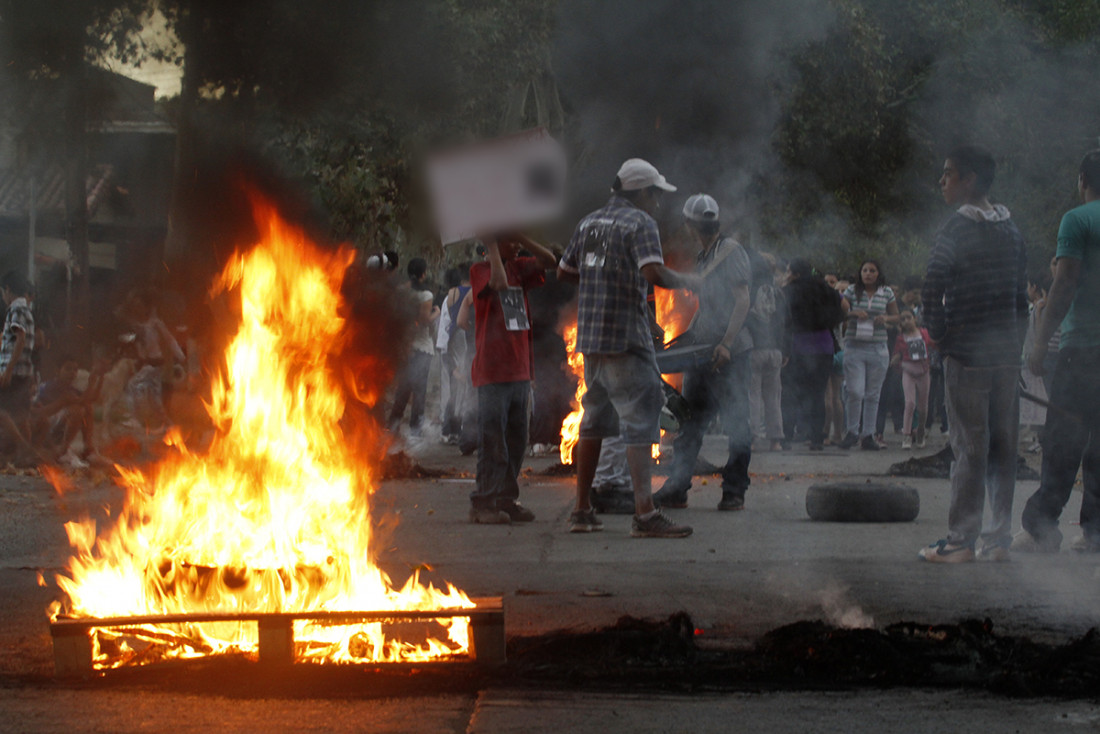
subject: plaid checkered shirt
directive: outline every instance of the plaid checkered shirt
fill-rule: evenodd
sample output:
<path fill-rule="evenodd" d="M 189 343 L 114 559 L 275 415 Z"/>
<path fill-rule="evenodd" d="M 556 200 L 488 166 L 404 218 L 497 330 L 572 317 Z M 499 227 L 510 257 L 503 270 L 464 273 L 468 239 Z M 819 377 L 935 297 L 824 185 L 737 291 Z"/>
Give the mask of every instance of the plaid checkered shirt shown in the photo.
<path fill-rule="evenodd" d="M 651 216 L 620 196 L 613 196 L 604 207 L 586 216 L 578 225 L 560 262 L 561 270 L 579 275 L 577 351 L 583 354 L 612 354 L 639 350 L 652 353 L 654 349 L 650 328 L 646 297 L 648 284 L 640 269 L 650 263 L 664 264 L 657 224 Z"/>
<path fill-rule="evenodd" d="M 13 300 L 7 311 L 2 337 L 0 341 L 0 371 L 6 369 L 13 357 L 17 338 L 16 331 L 21 330 L 26 336 L 23 351 L 18 362 L 13 366 L 12 375 L 22 377 L 28 377 L 33 375 L 33 365 L 30 358 L 34 348 L 34 336 L 35 332 L 34 321 L 31 309 L 26 299 L 21 297 Z"/>

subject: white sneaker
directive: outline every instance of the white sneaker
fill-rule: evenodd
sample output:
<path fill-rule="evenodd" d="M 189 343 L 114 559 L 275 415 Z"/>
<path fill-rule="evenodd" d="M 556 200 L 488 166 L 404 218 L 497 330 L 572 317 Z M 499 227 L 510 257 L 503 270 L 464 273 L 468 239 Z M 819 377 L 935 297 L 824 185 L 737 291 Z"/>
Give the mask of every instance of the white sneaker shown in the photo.
<path fill-rule="evenodd" d="M 90 465 L 70 450 L 58 459 L 58 463 L 72 469 L 84 469 L 89 467 Z"/>
<path fill-rule="evenodd" d="M 903 439 L 901 446 L 902 449 L 912 449 L 913 443 L 911 436 L 906 435 Z"/>

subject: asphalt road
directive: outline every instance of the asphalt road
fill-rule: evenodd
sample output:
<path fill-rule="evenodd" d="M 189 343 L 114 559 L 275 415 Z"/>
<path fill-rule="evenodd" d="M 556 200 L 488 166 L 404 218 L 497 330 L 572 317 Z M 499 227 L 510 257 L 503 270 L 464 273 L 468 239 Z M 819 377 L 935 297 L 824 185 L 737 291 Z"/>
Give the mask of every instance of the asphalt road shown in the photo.
<path fill-rule="evenodd" d="M 531 457 L 521 483 L 522 501 L 537 514 L 533 524 L 505 526 L 471 526 L 466 514 L 475 460 L 430 440 L 408 450 L 425 467 L 445 471 L 443 478 L 383 482 L 376 495 L 376 514 L 387 518 L 375 548 L 380 565 L 400 584 L 415 567 L 428 568 L 421 579 L 455 584 L 472 596 L 502 596 L 508 639 L 606 627 L 625 615 L 658 621 L 682 610 L 691 616 L 700 646 L 746 648 L 767 631 L 798 620 L 822 619 L 839 626 L 876 627 L 907 620 L 933 624 L 975 617 L 991 619 L 999 633 L 1065 643 L 1098 623 L 1100 558 L 1089 555 L 1014 556 L 1009 563 L 940 566 L 918 562 L 917 549 L 944 534 L 949 490 L 947 480 L 895 480 L 920 491 L 921 511 L 915 522 L 894 524 L 817 523 L 805 516 L 805 493 L 810 484 L 843 480 L 883 482 L 887 466 L 912 454 L 895 448 L 884 452 L 841 451 L 760 453 L 753 458 L 754 481 L 743 513 L 717 512 L 718 480 L 696 480 L 689 507 L 674 516 L 694 526 L 694 535 L 684 540 L 632 539 L 627 516 L 606 516 L 604 533 L 569 535 L 566 521 L 572 506 L 573 480 L 541 475 L 554 457 Z M 582 690 L 539 690 L 499 681 L 460 690 L 372 691 L 298 695 L 193 693 L 148 681 L 55 682 L 45 607 L 58 592 L 49 580 L 68 558 L 63 522 L 86 512 L 100 516 L 122 496 L 109 482 L 81 481 L 79 490 L 61 497 L 41 478 L 0 474 L 0 711 L 0 731 L 390 731 L 394 732 L 667 731 L 753 731 L 937 731 L 958 726 L 960 716 L 990 732 L 1100 729 L 1100 712 L 1090 701 L 1010 700 L 973 692 L 932 690 L 780 691 L 697 696 L 609 694 Z M 722 460 L 722 438 L 709 436 L 703 455 L 714 463 Z M 1036 483 L 1023 481 L 1017 487 L 1016 516 Z M 1081 495 L 1075 493 L 1063 520 L 1076 519 Z M 1067 544 L 1077 530 L 1064 522 Z"/>

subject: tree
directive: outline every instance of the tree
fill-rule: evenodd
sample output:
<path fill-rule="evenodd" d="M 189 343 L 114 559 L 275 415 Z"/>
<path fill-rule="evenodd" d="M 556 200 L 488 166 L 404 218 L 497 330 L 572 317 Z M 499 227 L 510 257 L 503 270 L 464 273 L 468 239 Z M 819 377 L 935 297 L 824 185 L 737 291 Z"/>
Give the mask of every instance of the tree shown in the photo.
<path fill-rule="evenodd" d="M 136 35 L 140 27 L 139 18 L 145 4 L 140 0 L 38 0 L 32 3 L 15 0 L 0 0 L 0 47 L 3 51 L 2 65 L 26 98 L 36 97 L 31 91 L 51 90 L 61 99 L 62 125 L 57 127 L 52 116 L 54 105 L 31 105 L 24 109 L 27 115 L 17 122 L 25 138 L 41 150 L 60 147 L 64 152 L 67 237 L 75 262 L 73 299 L 71 305 L 71 334 L 78 347 L 88 348 L 89 289 L 88 224 L 85 187 L 86 171 L 86 132 L 89 103 L 87 65 L 108 54 L 123 60 L 135 58 L 140 45 Z"/>

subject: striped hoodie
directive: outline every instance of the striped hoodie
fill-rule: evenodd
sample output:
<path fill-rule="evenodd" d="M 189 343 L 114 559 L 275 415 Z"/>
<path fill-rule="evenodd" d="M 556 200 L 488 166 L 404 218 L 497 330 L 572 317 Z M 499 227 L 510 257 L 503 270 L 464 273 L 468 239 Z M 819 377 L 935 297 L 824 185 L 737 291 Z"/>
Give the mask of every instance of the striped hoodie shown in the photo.
<path fill-rule="evenodd" d="M 924 324 L 944 355 L 951 357 L 970 367 L 1019 366 L 1026 328 L 1028 311 L 1025 243 L 1006 207 L 997 204 L 991 212 L 968 205 L 962 207 L 945 222 L 936 235 L 922 292 Z"/>

